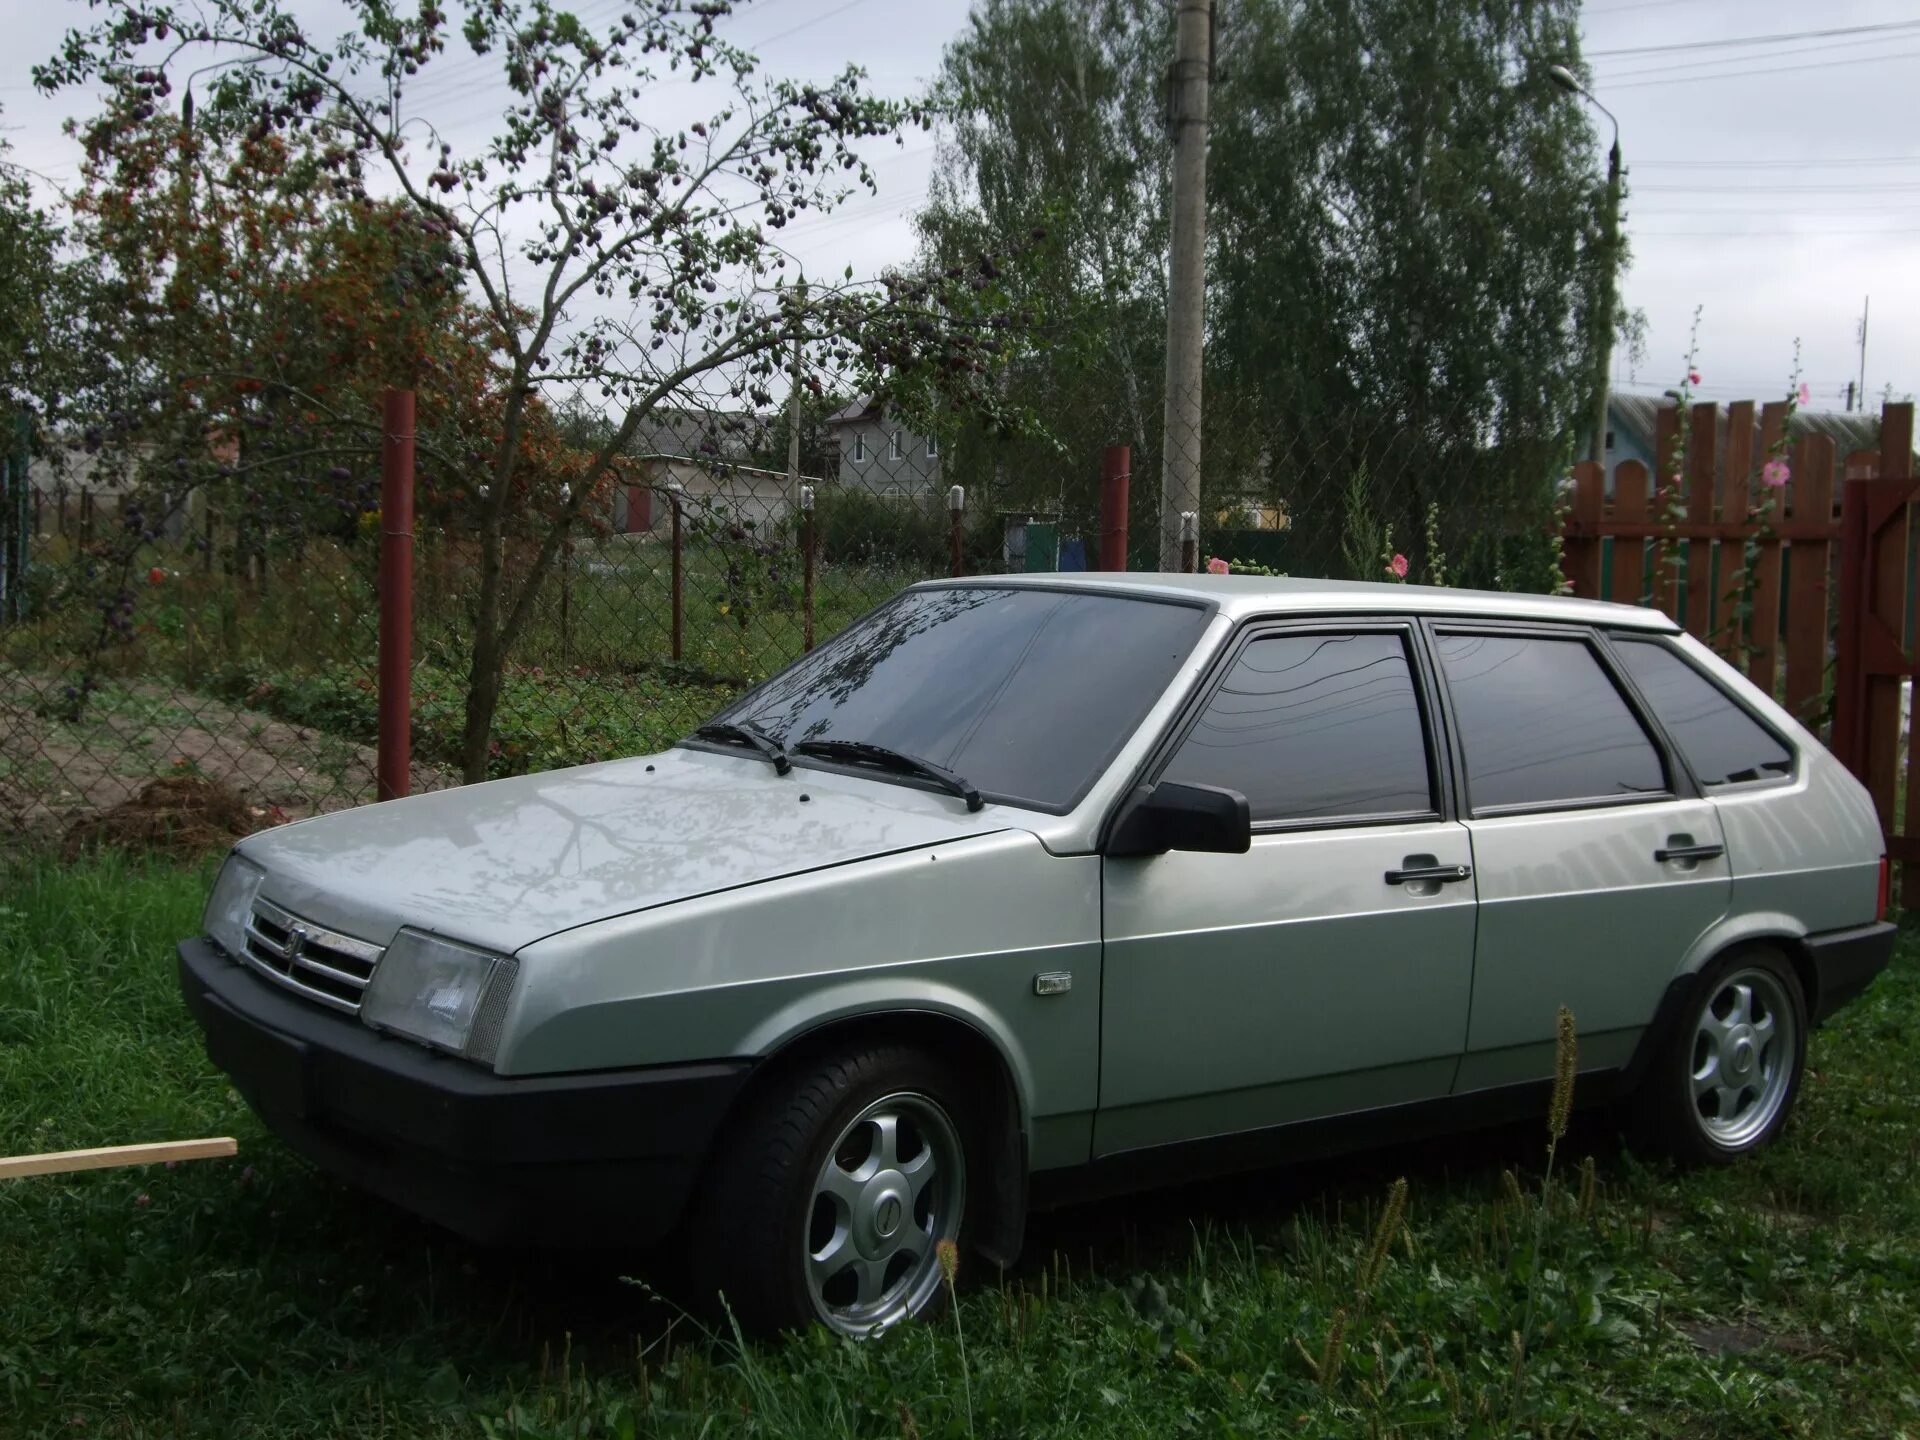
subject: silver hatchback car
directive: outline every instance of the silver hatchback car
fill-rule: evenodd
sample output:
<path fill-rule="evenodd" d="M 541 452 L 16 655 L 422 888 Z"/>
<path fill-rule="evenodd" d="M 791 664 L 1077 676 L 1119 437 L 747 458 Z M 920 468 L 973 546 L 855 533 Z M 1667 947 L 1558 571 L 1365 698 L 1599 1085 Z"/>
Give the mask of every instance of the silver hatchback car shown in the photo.
<path fill-rule="evenodd" d="M 1532 596 L 1229 577 L 1094 575 L 989 578 L 914 586 L 762 685 L 669 752 L 453 790 L 316 818 L 243 840 L 219 875 L 201 938 L 180 946 L 180 979 L 210 1053 L 271 1128 L 327 1169 L 480 1240 L 641 1244 L 676 1235 L 702 1282 L 762 1331 L 810 1322 L 862 1335 L 938 1303 L 944 1242 L 1010 1263 L 1030 1206 L 1544 1110 L 1559 1006 L 1578 1019 L 1583 1099 L 1627 1099 L 1643 1130 L 1683 1160 L 1723 1162 L 1770 1140 L 1792 1107 L 1809 1029 L 1866 987 L 1891 956 L 1882 837 L 1868 793 L 1784 710 L 1654 611 Z"/>

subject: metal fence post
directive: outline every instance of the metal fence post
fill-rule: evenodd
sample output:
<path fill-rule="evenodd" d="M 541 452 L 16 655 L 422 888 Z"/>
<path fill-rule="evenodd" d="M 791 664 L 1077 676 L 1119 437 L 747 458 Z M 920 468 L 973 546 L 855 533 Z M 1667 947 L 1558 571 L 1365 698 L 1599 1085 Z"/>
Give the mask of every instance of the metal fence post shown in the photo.
<path fill-rule="evenodd" d="M 1180 568 L 1182 573 L 1196 573 L 1198 568 L 1197 525 L 1197 511 L 1182 511 L 1179 518 L 1180 554 Z"/>
<path fill-rule="evenodd" d="M 948 507 L 950 518 L 950 575 L 957 578 L 964 574 L 964 534 L 965 492 L 963 486 L 955 485 L 948 490 Z"/>
<path fill-rule="evenodd" d="M 667 496 L 671 514 L 671 658 L 678 663 L 683 657 L 684 579 L 684 529 L 679 481 L 668 483 Z"/>
<path fill-rule="evenodd" d="M 1104 450 L 1101 498 L 1102 520 L 1099 566 L 1104 571 L 1125 571 L 1128 567 L 1128 513 L 1130 493 L 1130 447 L 1123 445 L 1110 445 Z"/>
<path fill-rule="evenodd" d="M 815 643 L 815 581 L 814 486 L 805 485 L 800 488 L 803 604 L 803 652 L 811 652 Z"/>
<path fill-rule="evenodd" d="M 571 533 L 571 515 L 563 518 L 563 534 L 560 561 L 560 593 L 559 620 L 561 657 L 563 664 L 571 664 L 571 605 L 573 581 L 572 577 L 574 544 Z"/>
<path fill-rule="evenodd" d="M 377 800 L 405 797 L 410 789 L 410 745 L 415 427 L 415 397 L 412 391 L 390 390 L 385 393 L 383 433 L 379 610 Z"/>

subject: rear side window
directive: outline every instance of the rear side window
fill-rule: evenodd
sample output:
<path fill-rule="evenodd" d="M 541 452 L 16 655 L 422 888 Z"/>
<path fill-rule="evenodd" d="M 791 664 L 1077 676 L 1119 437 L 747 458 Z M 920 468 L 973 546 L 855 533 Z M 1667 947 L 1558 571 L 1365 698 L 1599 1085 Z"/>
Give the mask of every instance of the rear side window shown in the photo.
<path fill-rule="evenodd" d="M 1710 787 L 1789 775 L 1794 757 L 1785 745 L 1683 657 L 1657 640 L 1616 637 L 1615 649 L 1630 676 L 1702 785 Z"/>
<path fill-rule="evenodd" d="M 1269 635 L 1248 642 L 1166 770 L 1167 780 L 1225 787 L 1246 794 L 1254 821 L 1354 820 L 1424 815 L 1434 810 L 1425 734 L 1404 632 Z"/>
<path fill-rule="evenodd" d="M 1476 813 L 1507 807 L 1564 804 L 1642 794 L 1665 794 L 1669 788 L 1660 754 L 1588 643 L 1579 639 L 1487 633 L 1443 633 L 1435 637 L 1465 756 L 1469 798 Z"/>

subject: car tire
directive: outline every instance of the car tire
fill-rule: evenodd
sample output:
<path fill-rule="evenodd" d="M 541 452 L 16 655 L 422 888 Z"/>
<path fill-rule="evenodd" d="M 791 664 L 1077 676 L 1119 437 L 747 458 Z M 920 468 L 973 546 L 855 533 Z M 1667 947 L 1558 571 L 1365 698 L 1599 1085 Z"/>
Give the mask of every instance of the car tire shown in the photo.
<path fill-rule="evenodd" d="M 1632 1128 L 1638 1141 L 1686 1165 L 1727 1165 L 1771 1142 L 1787 1121 L 1803 1074 L 1809 1025 L 1804 991 L 1788 958 L 1771 948 L 1751 947 L 1717 957 L 1702 970 L 1676 1020 L 1663 1037 L 1633 1104 Z"/>
<path fill-rule="evenodd" d="M 907 1318 L 937 1313 L 948 1295 L 940 1251 L 950 1242 L 962 1254 L 967 1239 L 969 1162 L 988 1153 L 975 1097 L 981 1090 L 958 1065 L 918 1048 L 881 1043 L 772 1076 L 723 1134 L 702 1185 L 688 1229 L 695 1285 L 751 1334 L 770 1334 L 818 1322 L 843 1335 L 864 1337 Z"/>

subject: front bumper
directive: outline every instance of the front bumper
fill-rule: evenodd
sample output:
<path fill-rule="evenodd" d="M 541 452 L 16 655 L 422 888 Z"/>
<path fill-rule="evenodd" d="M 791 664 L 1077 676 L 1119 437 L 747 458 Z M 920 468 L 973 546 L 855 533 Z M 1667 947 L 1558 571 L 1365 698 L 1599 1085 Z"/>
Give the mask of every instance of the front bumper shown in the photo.
<path fill-rule="evenodd" d="M 1813 1022 L 1818 1025 L 1861 994 L 1891 961 L 1898 929 L 1892 922 L 1882 922 L 1845 930 L 1807 936 L 1804 941 L 1815 969 L 1816 989 Z"/>
<path fill-rule="evenodd" d="M 645 1245 L 665 1236 L 682 1214 L 708 1146 L 751 1071 L 751 1061 L 737 1060 L 562 1076 L 506 1077 L 370 1030 L 348 1017 L 305 1003 L 236 965 L 207 940 L 179 945 L 179 975 L 186 1004 L 203 1031 L 208 1053 L 272 1131 L 322 1168 L 476 1241 L 570 1247 Z"/>

